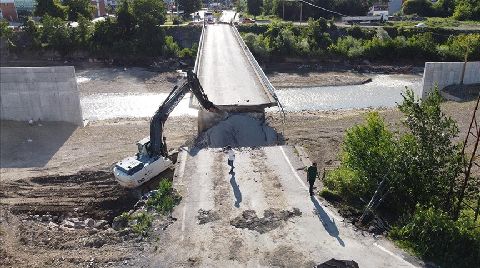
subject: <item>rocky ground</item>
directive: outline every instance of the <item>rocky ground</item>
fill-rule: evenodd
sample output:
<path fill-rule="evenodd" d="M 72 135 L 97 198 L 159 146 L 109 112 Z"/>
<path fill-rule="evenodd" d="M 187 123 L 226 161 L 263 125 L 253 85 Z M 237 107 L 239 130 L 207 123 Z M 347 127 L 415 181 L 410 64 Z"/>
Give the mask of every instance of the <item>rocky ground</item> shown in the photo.
<path fill-rule="evenodd" d="M 179 77 L 179 73 L 173 70 L 171 71 L 164 72 L 151 68 L 129 67 L 106 67 L 102 68 L 77 68 L 76 71 L 77 80 L 79 83 L 79 90 L 82 96 L 94 94 L 109 93 L 146 93 L 150 92 L 159 93 L 169 93 L 177 83 Z"/>

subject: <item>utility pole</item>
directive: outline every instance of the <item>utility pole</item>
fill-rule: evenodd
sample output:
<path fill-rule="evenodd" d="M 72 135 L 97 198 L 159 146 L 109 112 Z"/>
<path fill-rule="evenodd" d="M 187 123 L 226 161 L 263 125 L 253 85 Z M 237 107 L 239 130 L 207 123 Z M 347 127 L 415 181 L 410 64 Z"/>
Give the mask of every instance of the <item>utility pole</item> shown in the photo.
<path fill-rule="evenodd" d="M 302 22 L 302 17 L 303 13 L 302 15 L 303 11 L 303 3 L 304 2 L 300 1 L 300 25 Z"/>
<path fill-rule="evenodd" d="M 285 20 L 285 6 L 284 5 L 285 1 L 282 1 L 282 19 Z"/>
<path fill-rule="evenodd" d="M 467 62 L 469 49 L 467 47 L 466 53 L 465 51 L 464 63 L 461 76 L 461 80 L 460 84 L 463 85 L 464 81 L 464 78 Z"/>

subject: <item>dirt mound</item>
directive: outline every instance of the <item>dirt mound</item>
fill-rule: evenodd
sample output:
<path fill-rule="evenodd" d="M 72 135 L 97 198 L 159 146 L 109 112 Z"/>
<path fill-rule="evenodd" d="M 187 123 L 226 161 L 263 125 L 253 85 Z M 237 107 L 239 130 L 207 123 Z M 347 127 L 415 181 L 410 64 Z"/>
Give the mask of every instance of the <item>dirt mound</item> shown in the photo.
<path fill-rule="evenodd" d="M 61 176 L 52 176 L 38 177 L 11 182 L 4 183 L 0 191 L 1 200 L 0 205 L 6 205 L 13 214 L 35 214 L 42 215 L 46 214 L 58 216 L 73 217 L 87 217 L 95 219 L 104 219 L 110 221 L 116 216 L 125 211 L 131 209 L 137 200 L 131 196 L 127 190 L 120 187 L 114 178 L 112 172 L 99 171 L 94 172 L 81 172 L 73 175 Z"/>
<path fill-rule="evenodd" d="M 247 115 L 237 114 L 233 114 L 206 131 L 200 136 L 198 143 L 201 147 L 220 148 L 229 145 L 236 147 L 250 147 L 274 145 L 278 144 L 281 139 L 276 131 L 265 123 L 265 121 L 256 119 Z"/>
<path fill-rule="evenodd" d="M 298 208 L 294 208 L 291 210 L 286 210 L 274 209 L 272 208 L 264 211 L 264 218 L 259 218 L 254 210 L 246 210 L 239 216 L 230 221 L 231 225 L 237 228 L 245 228 L 256 231 L 262 234 L 277 228 L 285 221 L 293 217 L 298 216 L 302 214 Z"/>

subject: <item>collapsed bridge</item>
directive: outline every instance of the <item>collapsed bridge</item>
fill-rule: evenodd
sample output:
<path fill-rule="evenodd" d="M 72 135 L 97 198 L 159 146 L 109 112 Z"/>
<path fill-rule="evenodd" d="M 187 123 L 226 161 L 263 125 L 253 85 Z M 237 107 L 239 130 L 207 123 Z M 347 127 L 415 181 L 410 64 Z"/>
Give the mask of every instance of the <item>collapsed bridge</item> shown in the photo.
<path fill-rule="evenodd" d="M 194 69 L 204 89 L 210 100 L 222 110 L 230 112 L 242 112 L 255 113 L 262 116 L 265 108 L 279 105 L 273 87 L 242 39 L 236 28 L 227 24 L 213 24 L 203 28 Z M 200 109 L 198 120 L 198 130 L 201 132 L 215 124 L 218 119 L 216 115 Z M 192 97 L 191 106 L 199 109 L 198 103 Z"/>

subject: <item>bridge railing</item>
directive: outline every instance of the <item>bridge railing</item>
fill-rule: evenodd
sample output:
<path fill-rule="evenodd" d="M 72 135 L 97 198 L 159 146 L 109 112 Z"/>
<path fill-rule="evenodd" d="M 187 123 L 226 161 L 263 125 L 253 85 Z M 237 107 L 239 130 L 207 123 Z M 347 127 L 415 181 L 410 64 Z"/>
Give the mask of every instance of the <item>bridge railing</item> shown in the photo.
<path fill-rule="evenodd" d="M 204 36 L 205 30 L 205 26 L 206 25 L 202 24 L 202 29 L 197 50 L 197 53 L 194 67 L 193 72 L 198 75 L 198 70 L 200 65 L 202 50 L 203 50 Z"/>
<path fill-rule="evenodd" d="M 235 26 L 232 26 L 234 34 L 249 62 L 252 66 L 260 81 L 267 90 L 267 94 L 268 94 L 274 99 L 277 104 L 281 109 L 282 113 L 284 113 L 283 108 L 283 107 L 277 96 L 275 92 L 275 89 L 262 69 L 244 41 L 240 34 Z"/>

